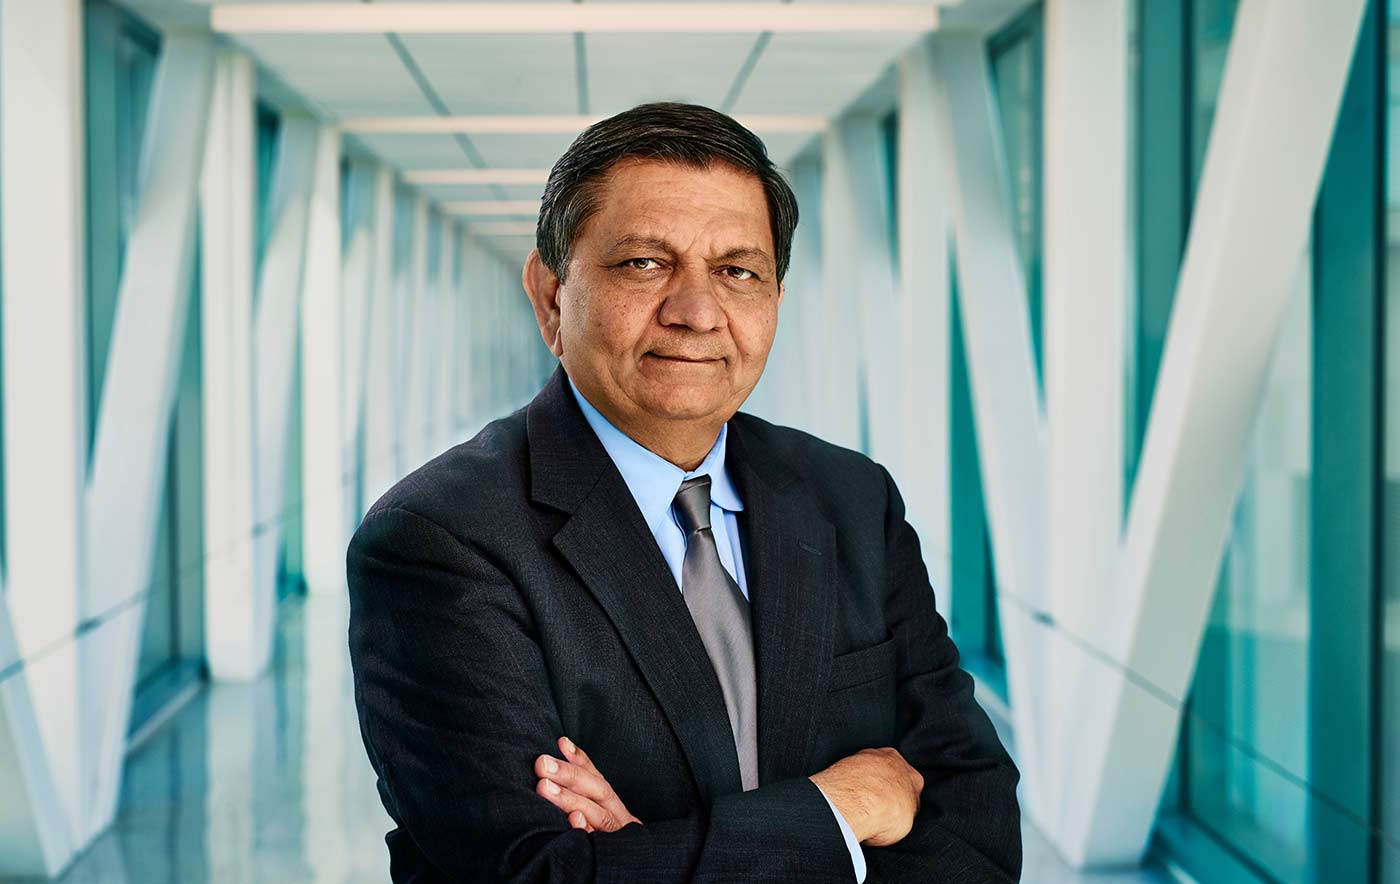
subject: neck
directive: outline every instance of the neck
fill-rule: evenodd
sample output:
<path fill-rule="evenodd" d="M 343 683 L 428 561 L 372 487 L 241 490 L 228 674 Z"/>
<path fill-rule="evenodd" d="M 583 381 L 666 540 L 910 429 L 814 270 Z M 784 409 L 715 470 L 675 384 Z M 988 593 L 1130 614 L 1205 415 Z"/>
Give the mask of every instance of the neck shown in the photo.
<path fill-rule="evenodd" d="M 682 470 L 689 471 L 699 466 L 714 446 L 722 424 L 690 422 L 668 422 L 660 426 L 650 425 L 637 426 L 616 420 L 605 414 L 620 430 L 641 445 Z"/>
<path fill-rule="evenodd" d="M 614 407 L 607 397 L 600 394 L 590 396 L 584 386 L 570 380 L 580 393 L 609 423 L 638 444 L 670 463 L 687 472 L 699 466 L 712 449 L 727 418 L 719 419 L 714 414 L 692 419 L 669 419 L 659 418 L 639 410 L 623 412 Z"/>

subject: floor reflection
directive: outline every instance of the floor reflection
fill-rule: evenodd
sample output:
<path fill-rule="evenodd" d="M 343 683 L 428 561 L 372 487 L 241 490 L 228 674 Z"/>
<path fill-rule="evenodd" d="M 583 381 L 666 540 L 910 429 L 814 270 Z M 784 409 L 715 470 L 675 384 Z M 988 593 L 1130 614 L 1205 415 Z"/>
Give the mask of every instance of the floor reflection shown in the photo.
<path fill-rule="evenodd" d="M 342 598 L 289 599 L 281 608 L 275 663 L 269 674 L 253 684 L 212 686 L 200 692 L 128 758 L 119 816 L 112 828 L 76 861 L 61 881 L 142 884 L 309 882 L 328 884 L 388 881 L 388 865 L 383 836 L 391 825 L 381 806 L 358 733 L 346 648 L 347 612 Z M 1025 880 L 1028 884 L 1151 884 L 1170 880 L 1158 873 L 1139 871 L 1083 876 L 1068 870 L 1037 832 L 1027 828 Z"/>
<path fill-rule="evenodd" d="M 382 835 L 391 827 L 379 801 L 359 737 L 346 652 L 346 608 L 342 598 L 291 599 L 281 607 L 274 667 L 264 678 L 246 685 L 216 685 L 203 690 L 128 759 L 119 814 L 114 826 L 78 859 L 61 881 L 129 884 L 189 884 L 193 882 L 315 882 L 319 884 L 388 881 L 388 863 Z"/>

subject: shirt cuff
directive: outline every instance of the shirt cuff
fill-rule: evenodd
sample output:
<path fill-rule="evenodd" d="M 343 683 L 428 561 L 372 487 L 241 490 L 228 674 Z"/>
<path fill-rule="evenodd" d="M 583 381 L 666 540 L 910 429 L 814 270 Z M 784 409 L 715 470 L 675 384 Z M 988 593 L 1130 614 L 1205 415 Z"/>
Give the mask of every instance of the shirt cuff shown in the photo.
<path fill-rule="evenodd" d="M 851 857 L 855 876 L 856 884 L 863 884 L 867 872 L 866 863 L 861 846 L 848 823 L 826 794 L 818 785 L 819 791 L 827 802 L 839 826 Z"/>

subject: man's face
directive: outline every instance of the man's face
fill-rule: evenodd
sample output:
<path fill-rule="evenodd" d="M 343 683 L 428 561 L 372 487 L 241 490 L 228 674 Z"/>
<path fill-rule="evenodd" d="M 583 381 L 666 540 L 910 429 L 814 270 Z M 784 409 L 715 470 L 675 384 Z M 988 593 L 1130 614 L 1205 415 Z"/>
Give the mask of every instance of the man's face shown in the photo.
<path fill-rule="evenodd" d="M 575 237 L 566 274 L 558 292 L 558 343 L 562 364 L 581 392 L 614 422 L 653 428 L 666 421 L 696 421 L 717 426 L 732 416 L 757 383 L 772 343 L 783 289 L 775 277 L 776 261 L 765 193 L 757 177 L 720 163 L 707 169 L 652 161 L 626 160 L 611 168 L 601 187 L 597 209 Z"/>

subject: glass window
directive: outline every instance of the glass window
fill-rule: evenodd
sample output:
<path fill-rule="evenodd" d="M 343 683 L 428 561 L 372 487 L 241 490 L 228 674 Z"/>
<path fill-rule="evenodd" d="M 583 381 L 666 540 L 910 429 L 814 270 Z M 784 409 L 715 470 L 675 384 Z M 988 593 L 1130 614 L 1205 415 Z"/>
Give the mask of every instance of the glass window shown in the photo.
<path fill-rule="evenodd" d="M 141 147 L 159 50 L 159 37 L 108 0 L 94 0 L 86 6 L 85 65 L 87 148 L 89 410 L 89 452 L 95 435 L 127 239 L 134 222 L 140 190 Z"/>
<path fill-rule="evenodd" d="M 1038 4 L 994 37 L 989 44 L 990 66 L 1005 150 L 1008 192 L 1014 233 L 1025 279 L 1035 363 L 1038 375 L 1042 370 L 1042 233 L 1043 215 L 1042 192 L 1043 108 L 1043 9 Z"/>
<path fill-rule="evenodd" d="M 1373 3 L 1353 62 L 1305 249 L 1262 393 L 1247 466 L 1183 718 L 1177 766 L 1166 801 L 1168 834 L 1181 818 L 1207 840 L 1165 836 L 1188 872 L 1202 880 L 1379 881 L 1373 857 L 1376 657 L 1375 602 L 1379 593 L 1376 481 L 1379 474 L 1378 351 L 1380 227 L 1376 213 L 1356 210 L 1375 200 L 1379 139 L 1375 111 L 1380 37 Z M 1179 256 L 1207 152 L 1235 16 L 1236 0 L 1194 0 L 1177 13 L 1143 1 L 1138 144 L 1139 168 L 1157 171 L 1139 176 L 1138 370 L 1149 383 L 1136 386 L 1139 446 L 1155 374 L 1170 310 Z"/>
<path fill-rule="evenodd" d="M 95 441 L 126 250 L 139 208 L 142 147 L 160 50 L 160 36 L 108 0 L 91 0 L 85 10 L 86 124 L 87 128 L 89 421 L 90 443 Z M 191 278 L 191 302 L 180 348 L 175 405 L 169 424 L 168 456 L 161 494 L 139 657 L 131 726 L 138 729 L 171 691 L 197 673 L 202 653 L 203 491 L 199 280 Z M 112 612 L 93 612 L 101 618 Z"/>
<path fill-rule="evenodd" d="M 1245 853 L 1279 880 L 1301 880 L 1305 858 L 1306 791 L 1298 786 L 1308 778 L 1308 747 L 1310 596 L 1312 329 L 1310 256 L 1305 256 L 1265 388 L 1264 400 L 1252 437 L 1247 473 L 1224 554 L 1213 607 L 1203 640 L 1183 739 L 1187 760 L 1182 806 L 1197 821 Z"/>
<path fill-rule="evenodd" d="M 1307 855 L 1305 838 L 1307 761 L 1310 614 L 1312 333 L 1311 255 L 1304 256 L 1255 424 L 1246 474 L 1220 570 L 1213 609 L 1204 634 L 1182 738 L 1186 760 L 1180 805 L 1192 818 L 1279 880 L 1301 880 Z M 1191 5 L 1190 52 L 1190 182 L 1193 195 L 1200 184 L 1238 0 L 1197 0 Z"/>
<path fill-rule="evenodd" d="M 953 600 L 950 625 L 971 669 L 1005 700 L 1006 680 L 991 542 L 981 479 L 969 376 L 956 293 L 956 273 L 954 269 L 951 332 L 951 499 Z M 1035 366 L 1039 377 L 1042 361 L 1041 324 L 1043 49 L 1043 9 L 1037 3 L 988 41 L 988 60 L 1006 154 L 1009 207 L 1026 286 Z"/>
<path fill-rule="evenodd" d="M 886 204 L 888 212 L 887 225 L 892 266 L 898 274 L 899 258 L 898 209 L 899 115 L 896 108 L 884 116 L 881 121 L 881 135 L 885 164 Z"/>
<path fill-rule="evenodd" d="M 1385 343 L 1383 386 L 1385 423 L 1383 464 L 1384 554 L 1385 588 L 1383 598 L 1383 669 L 1381 673 L 1383 717 L 1381 813 L 1383 882 L 1400 884 L 1400 2 L 1390 0 L 1387 18 L 1386 102 L 1385 131 L 1386 198 L 1384 339 Z"/>

